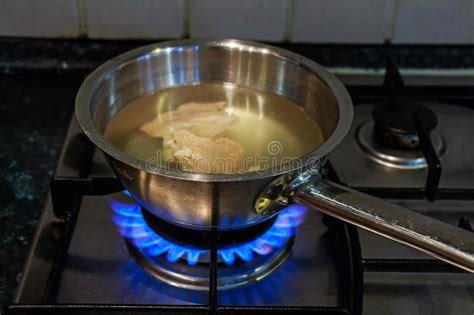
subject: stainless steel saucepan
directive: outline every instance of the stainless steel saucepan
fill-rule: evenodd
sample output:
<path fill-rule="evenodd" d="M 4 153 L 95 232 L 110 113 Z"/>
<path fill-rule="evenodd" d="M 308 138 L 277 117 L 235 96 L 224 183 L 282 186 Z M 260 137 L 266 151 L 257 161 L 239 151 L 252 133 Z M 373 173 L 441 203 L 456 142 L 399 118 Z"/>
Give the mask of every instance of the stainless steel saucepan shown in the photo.
<path fill-rule="evenodd" d="M 76 116 L 83 131 L 96 146 L 102 150 L 116 175 L 133 196 L 145 209 L 174 224 L 195 229 L 233 229 L 256 224 L 270 218 L 291 203 L 301 203 L 391 239 L 410 246 L 474 273 L 474 238 L 472 233 L 322 179 L 319 164 L 313 162 L 317 159 L 324 165 L 325 158 L 345 136 L 351 124 L 353 112 L 351 100 L 344 86 L 332 75 L 321 66 L 306 58 L 282 49 L 252 42 L 233 40 L 201 41 L 183 40 L 155 44 L 130 51 L 107 62 L 94 71 L 81 86 L 76 99 Z M 166 88 L 196 83 L 232 83 L 258 90 L 273 92 L 290 100 L 302 107 L 320 126 L 325 139 L 323 144 L 299 159 L 300 163 L 276 166 L 263 171 L 238 174 L 213 174 L 191 173 L 163 167 L 150 168 L 146 163 L 118 149 L 104 137 L 104 131 L 111 118 L 125 105 L 141 96 Z M 265 108 L 262 114 L 272 109 Z"/>

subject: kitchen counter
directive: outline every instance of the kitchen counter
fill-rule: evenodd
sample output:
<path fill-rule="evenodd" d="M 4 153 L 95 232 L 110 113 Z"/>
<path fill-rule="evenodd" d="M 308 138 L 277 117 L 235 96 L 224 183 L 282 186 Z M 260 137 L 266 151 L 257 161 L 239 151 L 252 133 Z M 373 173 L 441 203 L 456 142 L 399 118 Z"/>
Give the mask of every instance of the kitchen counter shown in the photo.
<path fill-rule="evenodd" d="M 75 93 L 81 83 L 81 78 L 75 76 L 65 77 L 42 75 L 20 75 L 16 76 L 0 75 L 0 163 L 1 167 L 0 190 L 0 262 L 1 275 L 0 282 L 0 304 L 8 303 L 11 299 L 21 274 L 23 263 L 40 214 L 41 208 L 47 193 L 49 181 L 54 171 L 55 166 L 72 112 Z"/>
<path fill-rule="evenodd" d="M 2 272 L 0 278 L 0 308 L 10 302 L 20 277 L 22 268 L 48 188 L 49 180 L 53 174 L 63 139 L 73 111 L 75 95 L 85 75 L 102 62 L 122 52 L 148 43 L 140 42 L 126 42 L 50 40 L 34 40 L 0 39 L 0 162 L 1 168 L 0 189 L 0 268 Z M 393 55 L 396 62 L 402 67 L 415 68 L 474 68 L 474 47 L 458 46 L 445 47 L 427 46 L 416 47 L 410 46 L 338 46 L 282 45 L 317 60 L 324 65 L 335 67 L 383 68 L 386 54 Z"/>

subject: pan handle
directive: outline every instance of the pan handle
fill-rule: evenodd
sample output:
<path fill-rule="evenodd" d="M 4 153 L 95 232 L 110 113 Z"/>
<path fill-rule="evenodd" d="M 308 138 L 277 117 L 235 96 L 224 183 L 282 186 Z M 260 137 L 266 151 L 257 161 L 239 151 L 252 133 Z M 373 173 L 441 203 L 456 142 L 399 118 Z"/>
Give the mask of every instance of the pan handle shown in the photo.
<path fill-rule="evenodd" d="M 333 216 L 390 239 L 409 246 L 454 265 L 470 272 L 474 272 L 474 234 L 470 232 L 424 215 L 387 202 L 326 180 L 321 180 L 316 183 L 304 185 L 296 192 L 293 201 L 309 206 L 329 215 Z"/>

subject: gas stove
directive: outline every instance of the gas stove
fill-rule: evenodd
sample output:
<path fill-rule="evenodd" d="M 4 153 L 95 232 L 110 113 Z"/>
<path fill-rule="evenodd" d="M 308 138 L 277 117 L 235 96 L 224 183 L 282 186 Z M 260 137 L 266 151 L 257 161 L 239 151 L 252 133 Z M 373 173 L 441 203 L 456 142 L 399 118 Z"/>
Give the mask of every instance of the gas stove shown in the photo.
<path fill-rule="evenodd" d="M 78 313 L 102 313 L 225 314 L 256 313 L 307 314 L 472 314 L 474 310 L 474 276 L 409 248 L 299 205 L 291 206 L 272 219 L 259 225 L 236 231 L 192 231 L 161 221 L 141 208 L 115 178 L 101 154 L 83 135 L 73 116 L 49 194 L 13 305 L 8 309 L 8 314 L 44 313 L 61 314 L 67 311 Z M 472 145 L 474 114 L 474 77 L 458 82 L 452 78 L 402 78 L 393 63 L 389 61 L 385 78 L 357 75 L 339 76 L 348 88 L 355 106 L 354 122 L 349 135 L 330 156 L 325 166 L 329 179 L 472 231 L 470 222 L 474 222 L 474 152 Z"/>

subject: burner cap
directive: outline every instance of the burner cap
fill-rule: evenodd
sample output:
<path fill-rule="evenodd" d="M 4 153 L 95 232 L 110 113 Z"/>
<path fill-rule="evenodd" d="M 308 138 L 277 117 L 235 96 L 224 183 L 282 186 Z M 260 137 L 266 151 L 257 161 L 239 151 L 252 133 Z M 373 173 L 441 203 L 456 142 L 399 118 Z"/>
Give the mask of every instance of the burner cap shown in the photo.
<path fill-rule="evenodd" d="M 419 148 L 414 148 L 409 150 L 405 149 L 403 150 L 385 145 L 381 145 L 379 141 L 376 141 L 374 121 L 367 121 L 359 126 L 356 132 L 356 138 L 359 145 L 369 158 L 377 163 L 388 167 L 400 169 L 419 169 L 428 167 L 427 162 L 422 152 Z M 436 130 L 431 133 L 431 141 L 436 152 L 440 157 L 445 151 L 445 144 L 441 135 Z"/>
<path fill-rule="evenodd" d="M 210 249 L 214 236 L 212 231 L 206 231 L 189 229 L 178 226 L 163 220 L 143 208 L 142 209 L 142 215 L 148 226 L 156 233 L 175 243 L 187 246 L 188 245 L 202 249 Z M 245 243 L 250 241 L 265 233 L 268 229 L 272 227 L 278 216 L 274 216 L 260 223 L 239 229 L 224 231 L 220 231 L 217 241 L 218 248 L 222 248 L 228 246 L 232 246 Z"/>
<path fill-rule="evenodd" d="M 387 103 L 376 105 L 372 112 L 372 116 L 374 120 L 374 134 L 375 140 L 382 144 L 395 149 L 410 149 L 419 147 L 419 140 L 417 130 L 415 123 L 415 116 L 419 118 L 421 125 L 425 132 L 430 133 L 437 125 L 438 121 L 435 113 L 430 109 L 422 104 L 412 103 Z"/>

